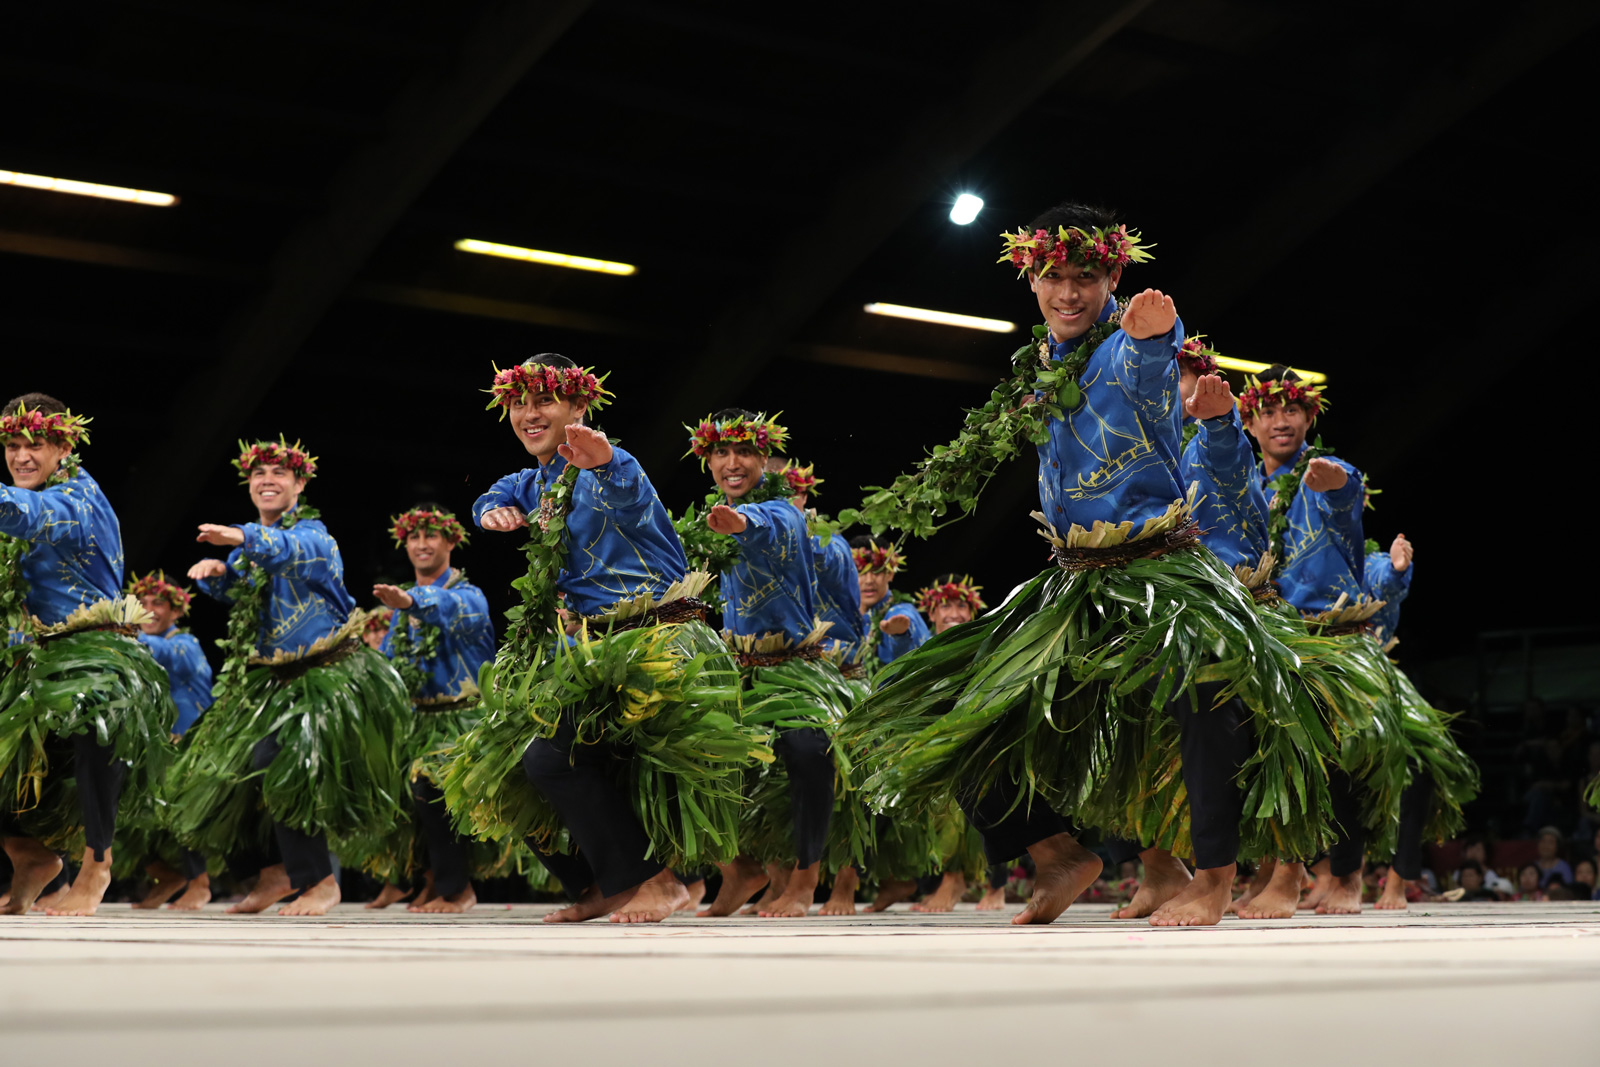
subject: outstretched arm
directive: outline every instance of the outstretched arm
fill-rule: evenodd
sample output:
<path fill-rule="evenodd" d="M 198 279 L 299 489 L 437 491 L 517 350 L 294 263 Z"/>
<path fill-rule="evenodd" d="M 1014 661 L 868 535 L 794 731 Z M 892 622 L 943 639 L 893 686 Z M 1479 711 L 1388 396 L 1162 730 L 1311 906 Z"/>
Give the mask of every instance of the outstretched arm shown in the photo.
<path fill-rule="evenodd" d="M 337 545 L 325 531 L 302 524 L 286 530 L 249 523 L 234 528 L 242 534 L 241 550 L 243 557 L 260 566 L 270 574 L 304 580 L 323 577 L 331 573 Z"/>
<path fill-rule="evenodd" d="M 93 509 L 92 504 L 80 493 L 65 485 L 38 491 L 0 485 L 0 532 L 26 541 L 81 546 L 89 542 L 89 521 Z"/>
<path fill-rule="evenodd" d="M 623 450 L 614 448 L 603 433 L 581 425 L 567 427 L 567 443 L 559 446 L 558 451 L 573 465 L 592 472 L 599 505 L 624 525 L 634 525 L 643 520 L 655 502 L 654 490 L 642 467 L 632 455 Z"/>
<path fill-rule="evenodd" d="M 1117 379 L 1129 401 L 1143 409 L 1148 418 L 1159 418 L 1168 415 L 1177 396 L 1176 357 L 1184 339 L 1184 330 L 1177 315 L 1173 299 L 1157 290 L 1148 289 L 1132 298 L 1121 319 L 1121 332 L 1115 357 Z"/>

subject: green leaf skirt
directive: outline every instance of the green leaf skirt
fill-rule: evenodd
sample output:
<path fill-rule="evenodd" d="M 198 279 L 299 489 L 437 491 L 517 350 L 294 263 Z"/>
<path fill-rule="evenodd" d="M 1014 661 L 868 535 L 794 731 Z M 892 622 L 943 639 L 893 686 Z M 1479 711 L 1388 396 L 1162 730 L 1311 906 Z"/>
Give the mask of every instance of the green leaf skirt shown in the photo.
<path fill-rule="evenodd" d="M 1018 791 L 1018 803 L 1042 803 L 1087 825 L 1181 853 L 1187 848 L 1187 812 L 1175 755 L 1178 725 L 1165 708 L 1175 696 L 1187 694 L 1185 714 L 1206 714 L 1194 686 L 1220 682 L 1216 702 L 1239 696 L 1251 712 L 1257 747 L 1240 774 L 1246 802 L 1240 833 L 1255 848 L 1321 849 L 1329 838 L 1325 761 L 1335 750 L 1319 710 L 1299 678 L 1300 660 L 1282 637 L 1264 625 L 1248 593 L 1207 549 L 1196 547 L 1100 570 L 1070 572 L 1053 567 L 1017 589 L 999 606 L 973 622 L 950 628 L 880 674 L 875 692 L 849 714 L 839 731 L 855 764 L 863 768 L 862 787 L 874 809 L 939 810 L 962 788 L 984 791 L 997 785 Z"/>
<path fill-rule="evenodd" d="M 341 660 L 316 666 L 295 678 L 283 678 L 264 666 L 251 669 L 236 697 L 216 703 L 187 734 L 184 750 L 169 779 L 165 809 L 169 826 L 184 844 L 207 855 L 227 855 L 242 847 L 269 847 L 273 820 L 305 833 L 325 833 L 336 850 L 343 842 L 389 833 L 411 811 L 406 778 L 410 704 L 398 675 L 382 655 L 363 646 Z M 252 772 L 251 757 L 256 744 L 272 735 L 282 749 L 262 772 Z"/>
<path fill-rule="evenodd" d="M 558 814 L 525 777 L 521 757 L 535 739 L 553 737 L 564 719 L 575 728 L 577 744 L 604 745 L 613 753 L 614 782 L 630 799 L 658 862 L 679 870 L 693 870 L 731 860 L 736 854 L 744 772 L 754 762 L 771 762 L 769 731 L 750 724 L 740 712 L 740 674 L 731 653 L 715 632 L 701 621 L 644 627 L 561 646 L 532 667 L 486 664 L 479 685 L 485 695 L 483 720 L 454 744 L 439 780 L 457 826 L 469 836 L 494 840 L 531 838 L 546 850 L 571 850 Z"/>
<path fill-rule="evenodd" d="M 91 734 L 130 766 L 123 786 L 121 810 L 131 810 L 138 798 L 151 793 L 171 762 L 175 750 L 169 735 L 178 713 L 169 695 L 167 674 L 136 639 L 108 631 L 90 629 L 8 652 L 13 662 L 0 680 L 0 816 L 9 831 L 32 837 L 51 848 L 71 851 L 82 846 L 82 820 L 74 778 L 70 737 Z"/>

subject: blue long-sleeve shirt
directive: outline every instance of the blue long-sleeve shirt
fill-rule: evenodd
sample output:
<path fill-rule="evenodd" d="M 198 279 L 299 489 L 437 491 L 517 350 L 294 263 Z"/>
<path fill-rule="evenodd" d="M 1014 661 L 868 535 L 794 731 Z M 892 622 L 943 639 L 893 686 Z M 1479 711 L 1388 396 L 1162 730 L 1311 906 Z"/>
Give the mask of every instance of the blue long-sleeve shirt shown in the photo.
<path fill-rule="evenodd" d="M 687 573 L 687 559 L 668 515 L 640 464 L 629 452 L 614 446 L 610 462 L 579 473 L 575 484 L 565 534 L 567 550 L 566 564 L 557 582 L 569 608 L 585 615 L 599 615 L 620 601 L 647 593 L 658 597 Z M 558 455 L 550 463 L 501 478 L 473 504 L 473 520 L 481 527 L 483 514 L 496 508 L 513 506 L 527 514 L 531 523 L 538 512 L 540 496 L 564 471 L 568 462 Z"/>
<path fill-rule="evenodd" d="M 398 625 L 411 625 L 412 619 L 440 628 L 437 652 L 430 663 L 417 663 L 427 676 L 418 698 L 457 697 L 468 682 L 476 684 L 479 668 L 495 655 L 495 638 L 487 600 L 479 588 L 463 579 L 446 588 L 456 571 L 447 567 L 430 584 L 413 586 L 408 592 L 414 603 L 397 614 L 379 650 L 390 659 L 394 658 L 393 639 Z"/>
<path fill-rule="evenodd" d="M 262 566 L 270 578 L 270 601 L 256 650 L 265 657 L 278 651 L 299 652 L 343 625 L 356 605 L 343 583 L 343 564 L 337 544 L 320 520 L 304 518 L 288 529 L 256 523 L 235 524 L 246 539 L 229 553 L 226 572 L 220 577 L 201 579 L 197 584 L 203 593 L 225 603 L 233 603 L 232 588 L 242 577 L 246 561 Z"/>
<path fill-rule="evenodd" d="M 1185 492 L 1177 477 L 1182 435 L 1174 409 L 1178 403 L 1176 357 L 1185 337 L 1181 320 L 1164 336 L 1137 341 L 1118 329 L 1094 350 L 1079 381 L 1083 396 L 1078 406 L 1049 422 L 1050 440 L 1038 447 L 1040 509 L 1062 537 L 1074 523 L 1089 529 L 1097 519 L 1112 523 L 1131 521 L 1138 527 L 1144 520 L 1160 515 Z M 1059 344 L 1050 339 L 1051 360 L 1060 361 L 1077 348 L 1078 339 Z M 1099 318 L 1106 322 L 1116 306 L 1110 299 Z"/>
<path fill-rule="evenodd" d="M 1225 415 L 1199 421 L 1199 430 L 1184 449 L 1180 471 L 1183 485 L 1199 484 L 1195 517 L 1201 529 L 1202 541 L 1230 568 L 1242 563 L 1255 566 L 1268 548 L 1268 514 L 1266 497 L 1256 473 L 1255 453 L 1245 435 L 1236 407 Z"/>
<path fill-rule="evenodd" d="M 877 630 L 874 652 L 881 665 L 887 665 L 896 659 L 913 651 L 930 638 L 930 632 L 920 613 L 913 604 L 903 601 L 891 605 L 883 611 L 881 603 L 862 616 L 863 628 L 869 632 Z M 909 628 L 902 634 L 895 635 L 881 631 L 880 624 L 891 619 L 901 617 L 909 619 Z"/>
<path fill-rule="evenodd" d="M 1398 624 L 1401 604 L 1408 594 L 1415 566 L 1414 562 L 1401 571 L 1396 571 L 1388 551 L 1374 551 L 1366 555 L 1364 565 L 1364 586 L 1369 598 L 1385 600 L 1386 604 L 1370 620 L 1381 643 L 1393 637 Z"/>
<path fill-rule="evenodd" d="M 724 601 L 723 621 L 726 628 L 735 635 L 785 634 L 797 645 L 812 631 L 817 613 L 816 569 L 812 541 L 803 514 L 785 499 L 777 499 L 761 503 L 736 505 L 736 510 L 747 520 L 746 530 L 734 535 L 740 546 L 739 560 L 721 575 L 721 590 Z"/>
<path fill-rule="evenodd" d="M 193 635 L 173 627 L 163 634 L 155 635 L 141 632 L 136 636 L 148 648 L 153 658 L 167 671 L 170 692 L 179 712 L 173 732 L 182 736 L 213 702 L 212 690 L 213 673 L 198 640 Z"/>
<path fill-rule="evenodd" d="M 843 538 L 833 535 L 825 546 L 819 536 L 812 536 L 811 541 L 816 570 L 816 601 L 819 619 L 832 624 L 826 636 L 840 652 L 846 663 L 856 663 L 860 659 L 864 620 L 860 608 L 860 589 L 853 557 Z"/>
<path fill-rule="evenodd" d="M 0 532 L 31 543 L 20 564 L 28 587 L 27 608 L 46 625 L 62 622 L 71 612 L 84 605 L 121 596 L 124 566 L 119 520 L 103 492 L 87 471 L 80 468 L 75 476 L 57 485 L 38 491 L 0 485 Z"/>
<path fill-rule="evenodd" d="M 1283 540 L 1284 559 L 1278 581 L 1283 598 L 1303 613 L 1314 613 L 1330 609 L 1342 593 L 1353 603 L 1364 594 L 1363 576 L 1365 547 L 1361 511 L 1364 493 L 1360 472 L 1348 463 L 1330 456 L 1349 475 L 1343 488 L 1321 493 L 1301 485 L 1289 512 Z M 1270 481 L 1263 465 L 1257 467 L 1259 482 L 1271 503 Z M 1306 447 L 1302 445 L 1300 453 L 1272 475 L 1278 477 L 1297 464 Z"/>

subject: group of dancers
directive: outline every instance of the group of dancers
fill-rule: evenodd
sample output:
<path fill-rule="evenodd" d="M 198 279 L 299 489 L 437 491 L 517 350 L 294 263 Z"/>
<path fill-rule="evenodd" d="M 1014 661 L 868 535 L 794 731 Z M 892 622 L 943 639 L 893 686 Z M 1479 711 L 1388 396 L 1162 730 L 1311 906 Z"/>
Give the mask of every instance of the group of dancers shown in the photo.
<path fill-rule="evenodd" d="M 1402 907 L 1425 841 L 1457 832 L 1478 772 L 1388 655 L 1414 556 L 1404 535 L 1384 549 L 1364 537 L 1365 477 L 1310 434 L 1328 402 L 1324 388 L 1279 365 L 1234 395 L 1204 337 L 1187 333 L 1172 297 L 1151 289 L 1119 298 L 1125 271 L 1152 257 L 1138 234 L 1105 209 L 1067 202 L 1005 237 L 1001 261 L 1025 278 L 1044 321 L 952 441 L 835 517 L 811 507 L 823 479 L 791 459 L 789 430 L 764 414 L 728 407 L 689 426 L 689 452 L 715 483 L 704 503 L 670 515 L 640 462 L 595 426 L 611 377 L 549 352 L 494 374 L 489 399 L 534 463 L 492 484 L 471 507 L 472 524 L 528 558 L 503 638 L 458 561 L 469 532 L 445 506 L 422 501 L 392 521 L 415 580 L 372 589 L 378 610 L 360 609 L 346 588 L 338 545 L 305 497 L 319 463 L 298 441 L 244 442 L 234 462 L 256 520 L 198 526 L 197 542 L 225 551 L 188 569 L 199 593 L 228 607 L 223 665 L 214 680 L 198 642 L 181 628 L 192 592 L 159 572 L 125 583 L 117 515 L 79 459 L 89 420 L 39 392 L 13 399 L 0 414 L 11 486 L 0 488 L 0 604 L 12 637 L 0 679 L 0 830 L 15 873 L 0 913 L 94 914 L 116 872 L 146 872 L 155 884 L 145 904 L 200 908 L 221 865 L 256 879 L 230 911 L 322 915 L 341 898 L 332 855 L 385 881 L 379 907 L 415 894 L 412 910 L 460 913 L 475 903 L 473 880 L 516 871 L 559 885 L 572 901 L 546 921 L 656 922 L 698 905 L 713 872 L 721 885 L 700 915 L 806 916 L 823 886 L 822 915 L 886 908 L 940 877 L 918 908 L 945 911 L 981 880 L 983 908 L 998 908 L 1009 864 L 1031 856 L 1035 888 L 1014 923 L 1051 923 L 1096 880 L 1105 861 L 1141 860 L 1139 889 L 1113 917 L 1177 926 L 1295 915 L 1313 864 L 1320 864 L 1308 902 L 1327 912 L 1359 911 L 1366 858 L 1393 858 L 1381 906 Z M 1039 522 L 1052 562 L 991 608 L 970 576 L 951 572 L 911 597 L 893 587 L 908 543 L 974 510 L 990 476 L 1032 444 L 1039 459 Z M 1237 862 L 1258 865 L 1250 893 L 1232 900 Z"/>

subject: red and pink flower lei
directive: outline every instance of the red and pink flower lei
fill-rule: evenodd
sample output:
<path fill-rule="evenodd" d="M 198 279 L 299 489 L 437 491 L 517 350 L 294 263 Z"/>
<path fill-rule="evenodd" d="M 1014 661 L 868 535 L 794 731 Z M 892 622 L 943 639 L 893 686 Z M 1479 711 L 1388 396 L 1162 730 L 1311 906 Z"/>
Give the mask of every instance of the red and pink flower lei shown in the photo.
<path fill-rule="evenodd" d="M 757 413 L 753 419 L 736 418 L 714 423 L 709 416 L 696 427 L 684 426 L 691 432 L 689 453 L 701 459 L 703 465 L 706 458 L 715 448 L 726 445 L 744 443 L 750 444 L 764 455 L 783 450 L 787 439 L 787 429 L 776 422 L 776 416 L 770 419 L 763 413 Z"/>
<path fill-rule="evenodd" d="M 598 411 L 615 396 L 603 387 L 604 377 L 597 377 L 590 368 L 552 366 L 531 361 L 505 370 L 497 368 L 490 391 L 492 399 L 486 410 L 497 408 L 508 409 L 514 402 L 545 392 L 569 398 L 580 398 L 587 401 L 588 411 Z"/>
<path fill-rule="evenodd" d="M 980 596 L 981 586 L 972 583 L 970 576 L 963 576 L 961 580 L 932 585 L 921 590 L 916 595 L 917 608 L 925 614 L 931 614 L 935 608 L 942 604 L 966 602 L 974 615 L 987 606 Z"/>
<path fill-rule="evenodd" d="M 364 634 L 379 634 L 391 629 L 393 620 L 393 609 L 381 606 L 370 611 L 362 629 Z"/>
<path fill-rule="evenodd" d="M 1183 366 L 1198 375 L 1218 373 L 1217 351 L 1204 344 L 1202 339 L 1205 335 L 1197 334 L 1187 337 L 1178 354 L 1178 359 Z"/>
<path fill-rule="evenodd" d="M 31 442 L 41 438 L 51 444 L 71 450 L 81 443 L 87 444 L 90 440 L 87 428 L 90 418 L 73 414 L 70 410 L 47 415 L 36 409 L 32 410 L 20 405 L 16 413 L 0 417 L 0 439 L 13 436 L 20 436 Z"/>
<path fill-rule="evenodd" d="M 803 467 L 791 462 L 781 470 L 792 495 L 818 495 L 817 487 L 824 481 L 814 475 L 814 464 Z"/>
<path fill-rule="evenodd" d="M 412 508 L 401 515 L 392 518 L 392 535 L 397 545 L 403 547 L 411 534 L 417 531 L 440 534 L 453 546 L 465 543 L 468 535 L 453 513 L 420 508 Z"/>
<path fill-rule="evenodd" d="M 1040 273 L 1053 267 L 1069 263 L 1112 270 L 1129 264 L 1147 262 L 1153 258 L 1143 244 L 1138 231 L 1129 231 L 1125 224 L 1114 229 L 1106 230 L 1095 227 L 1091 233 L 1075 227 L 1059 227 L 1054 237 L 1042 228 L 1030 234 L 1024 227 L 1014 233 L 1007 232 L 1002 235 L 1005 243 L 1002 256 L 996 262 L 1012 264 L 1022 273 Z"/>
<path fill-rule="evenodd" d="M 136 576 L 127 589 L 128 594 L 136 598 L 154 596 L 166 601 L 179 616 L 186 615 L 191 601 L 191 594 L 180 586 L 168 581 L 163 571 L 158 571 L 141 577 Z"/>
<path fill-rule="evenodd" d="M 261 466 L 283 466 L 302 479 L 310 480 L 315 476 L 317 465 L 316 457 L 311 456 L 298 439 L 292 446 L 280 435 L 278 442 L 258 441 L 248 445 L 243 441 L 239 441 L 240 455 L 232 464 L 240 471 L 242 481 L 247 481 L 252 470 Z"/>
<path fill-rule="evenodd" d="M 1239 395 L 1238 404 L 1242 416 L 1248 420 L 1262 405 L 1275 403 L 1279 404 L 1300 403 L 1313 421 L 1328 404 L 1322 385 L 1309 385 L 1297 380 L 1275 380 L 1263 382 L 1252 376 L 1246 389 Z"/>
<path fill-rule="evenodd" d="M 858 573 L 874 573 L 885 572 L 892 576 L 905 566 L 907 561 L 892 544 L 885 546 L 874 543 L 871 547 L 862 547 L 852 548 L 852 554 Z"/>

